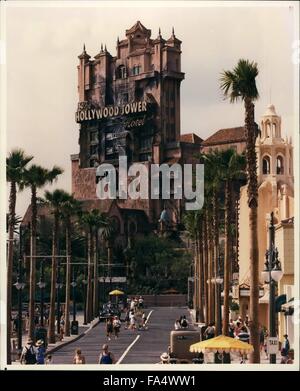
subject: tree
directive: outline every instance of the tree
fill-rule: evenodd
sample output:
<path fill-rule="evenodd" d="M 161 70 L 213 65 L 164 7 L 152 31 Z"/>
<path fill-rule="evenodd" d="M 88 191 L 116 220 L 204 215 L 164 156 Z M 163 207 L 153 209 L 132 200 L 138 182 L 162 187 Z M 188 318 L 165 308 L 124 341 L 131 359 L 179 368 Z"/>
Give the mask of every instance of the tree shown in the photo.
<path fill-rule="evenodd" d="M 29 337 L 34 340 L 34 335 L 35 325 L 34 321 L 35 313 L 35 297 L 36 275 L 36 257 L 37 253 L 36 250 L 37 228 L 37 190 L 54 181 L 64 171 L 56 165 L 50 170 L 34 164 L 24 171 L 23 179 L 19 188 L 23 189 L 27 187 L 31 189 L 31 222 L 30 229 L 31 233 L 30 242 L 30 272 L 29 295 Z"/>
<path fill-rule="evenodd" d="M 12 281 L 13 259 L 13 247 L 14 233 L 16 218 L 16 204 L 17 186 L 22 182 L 24 171 L 27 165 L 33 158 L 32 156 L 26 156 L 24 151 L 20 149 L 15 149 L 11 151 L 6 159 L 6 170 L 7 180 L 10 184 L 9 204 L 8 225 L 8 230 L 9 238 L 8 249 L 7 272 L 7 364 L 11 364 L 11 319 Z"/>
<path fill-rule="evenodd" d="M 196 311 L 196 315 L 197 321 L 204 323 L 204 304 L 203 300 L 204 294 L 204 289 L 203 285 L 205 281 L 204 282 L 203 275 L 203 246 L 202 223 L 203 215 L 202 211 L 190 211 L 185 214 L 183 220 L 185 227 L 194 243 L 194 307 Z"/>
<path fill-rule="evenodd" d="M 219 164 L 218 162 L 219 177 L 223 184 L 223 187 L 225 199 L 225 213 L 224 222 L 225 240 L 224 263 L 224 296 L 223 319 L 223 324 L 222 335 L 228 335 L 229 331 L 229 294 L 231 282 L 230 276 L 232 253 L 231 249 L 232 235 L 231 217 L 232 213 L 232 202 L 235 198 L 233 193 L 234 191 L 234 182 L 237 181 L 242 180 L 245 174 L 245 167 L 246 165 L 245 156 L 237 154 L 233 149 L 230 149 L 219 152 Z"/>
<path fill-rule="evenodd" d="M 61 216 L 65 222 L 66 250 L 66 280 L 65 303 L 65 328 L 64 332 L 66 336 L 70 336 L 70 298 L 71 270 L 72 248 L 71 244 L 72 222 L 72 217 L 77 216 L 81 210 L 81 203 L 75 199 L 71 194 L 61 203 Z"/>
<path fill-rule="evenodd" d="M 87 233 L 88 251 L 87 296 L 86 313 L 87 322 L 91 321 L 93 317 L 98 315 L 98 251 L 99 253 L 98 247 L 99 243 L 98 238 L 99 228 L 102 228 L 102 235 L 105 239 L 109 239 L 112 227 L 109 223 L 109 221 L 98 209 L 94 209 L 89 212 L 84 212 L 81 217 L 81 223 Z M 94 279 L 94 287 L 92 284 L 92 274 Z M 94 270 L 94 273 L 92 273 L 92 266 Z"/>
<path fill-rule="evenodd" d="M 257 225 L 258 190 L 255 143 L 258 132 L 258 128 L 255 122 L 254 115 L 254 102 L 259 96 L 255 80 L 258 74 L 258 67 L 256 63 L 241 58 L 233 71 L 223 71 L 220 80 L 220 87 L 224 94 L 224 96 L 229 98 L 232 104 L 240 99 L 244 102 L 245 112 L 246 159 L 247 163 L 247 187 L 250 227 L 250 236 L 249 240 L 250 244 L 250 310 L 250 326 L 251 340 L 254 350 L 250 357 L 250 362 L 255 363 L 260 363 L 259 326 L 258 318 L 259 314 L 259 259 L 258 248 Z"/>
<path fill-rule="evenodd" d="M 55 343 L 55 310 L 56 288 L 57 265 L 58 249 L 59 221 L 63 204 L 69 200 L 69 194 L 63 190 L 57 189 L 52 192 L 46 191 L 45 194 L 45 199 L 51 210 L 54 217 L 52 232 L 52 258 L 51 281 L 50 306 L 48 335 L 49 343 Z"/>

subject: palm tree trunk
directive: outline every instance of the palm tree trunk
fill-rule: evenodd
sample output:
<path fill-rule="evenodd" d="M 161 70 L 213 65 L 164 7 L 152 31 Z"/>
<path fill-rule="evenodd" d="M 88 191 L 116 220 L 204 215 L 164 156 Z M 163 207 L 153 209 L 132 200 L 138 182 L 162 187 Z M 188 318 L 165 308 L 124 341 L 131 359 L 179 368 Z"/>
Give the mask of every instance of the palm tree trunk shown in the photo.
<path fill-rule="evenodd" d="M 9 207 L 9 237 L 8 250 L 7 273 L 7 364 L 11 364 L 11 318 L 12 296 L 12 283 L 13 261 L 13 250 L 14 228 L 15 217 L 16 197 L 16 183 L 12 181 L 10 186 Z"/>
<path fill-rule="evenodd" d="M 197 320 L 198 322 L 198 264 L 197 266 L 198 260 L 198 242 L 197 238 L 196 238 L 193 245 L 193 257 L 194 283 L 193 302 L 193 307 L 195 311 L 196 322 Z"/>
<path fill-rule="evenodd" d="M 222 334 L 229 336 L 229 301 L 230 279 L 230 231 L 229 233 L 230 225 L 230 197 L 229 184 L 227 180 L 225 183 L 225 239 L 224 274 L 224 296 L 223 319 L 223 325 Z"/>
<path fill-rule="evenodd" d="M 55 212 L 54 215 L 53 231 L 52 246 L 52 259 L 51 282 L 51 286 L 50 303 L 49 320 L 48 335 L 49 343 L 55 343 L 55 312 L 56 290 L 56 278 L 57 270 L 56 272 L 57 266 L 57 252 L 59 221 L 59 217 L 57 212 Z"/>
<path fill-rule="evenodd" d="M 209 322 L 209 313 L 208 309 L 209 305 L 208 290 L 208 286 L 207 282 L 208 278 L 208 259 L 207 232 L 207 228 L 206 215 L 204 212 L 203 224 L 202 222 L 203 234 L 203 265 L 204 275 L 203 279 L 204 295 L 205 315 L 205 323 L 208 324 Z"/>
<path fill-rule="evenodd" d="M 67 219 L 66 224 L 66 253 L 67 257 L 66 272 L 66 285 L 65 312 L 65 328 L 64 332 L 66 336 L 70 336 L 70 295 L 71 273 L 71 226 L 70 221 L 71 220 Z"/>
<path fill-rule="evenodd" d="M 199 227 L 198 251 L 198 259 L 199 283 L 199 321 L 200 323 L 204 323 L 204 313 L 203 309 L 204 305 L 203 300 L 203 253 L 203 243 L 202 226 L 202 222 L 200 222 Z"/>
<path fill-rule="evenodd" d="M 208 283 L 207 281 L 208 287 L 208 317 L 209 323 L 213 322 L 214 320 L 214 305 L 213 286 L 212 281 L 211 281 L 213 277 L 213 247 L 212 232 L 211 221 L 209 217 L 207 211 L 207 222 L 208 244 Z"/>
<path fill-rule="evenodd" d="M 99 230 L 95 229 L 95 238 L 94 243 L 95 247 L 94 252 L 94 281 L 93 300 L 93 313 L 95 319 L 98 315 L 98 268 L 98 231 Z"/>
<path fill-rule="evenodd" d="M 250 99 L 245 99 L 245 122 L 246 144 L 247 173 L 248 177 L 248 204 L 249 208 L 250 238 L 250 309 L 249 313 L 250 321 L 250 327 L 251 343 L 253 346 L 254 350 L 250 357 L 250 363 L 260 363 L 259 324 L 259 257 L 258 248 L 257 225 L 258 190 L 255 143 L 256 139 L 256 125 L 254 119 L 254 105 Z"/>
<path fill-rule="evenodd" d="M 29 337 L 34 340 L 35 336 L 35 297 L 36 275 L 36 247 L 37 225 L 37 198 L 35 185 L 30 188 L 32 193 L 31 198 L 31 226 L 30 249 L 30 273 L 29 296 Z"/>
<path fill-rule="evenodd" d="M 90 229 L 88 235 L 88 274 L 87 295 L 87 322 L 90 323 L 92 319 L 92 273 L 91 266 L 93 257 L 92 252 L 93 254 L 93 246 L 92 229 Z"/>
<path fill-rule="evenodd" d="M 218 268 L 219 256 L 219 214 L 216 191 L 214 191 L 213 198 L 213 230 L 214 254 L 214 275 L 215 279 L 218 276 L 219 272 Z M 215 306 L 215 315 L 216 329 L 216 333 L 217 335 L 220 328 L 220 324 L 219 307 L 222 304 L 219 301 L 218 286 L 216 282 L 215 282 L 214 286 Z"/>

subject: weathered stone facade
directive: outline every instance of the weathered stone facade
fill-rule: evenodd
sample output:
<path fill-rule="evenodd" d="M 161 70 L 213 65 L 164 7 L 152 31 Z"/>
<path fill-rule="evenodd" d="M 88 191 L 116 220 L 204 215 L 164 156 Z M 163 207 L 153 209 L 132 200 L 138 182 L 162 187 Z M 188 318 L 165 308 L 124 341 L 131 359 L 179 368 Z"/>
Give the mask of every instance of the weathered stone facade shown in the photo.
<path fill-rule="evenodd" d="M 197 136 L 181 141 L 180 136 L 180 85 L 185 76 L 181 71 L 181 41 L 175 36 L 174 29 L 169 40 L 163 39 L 160 30 L 156 39 L 151 39 L 151 31 L 138 22 L 125 32 L 126 38 L 117 41 L 115 58 L 101 44 L 101 51 L 92 58 L 88 55 L 85 48 L 79 57 L 78 74 L 78 87 L 79 101 L 75 119 L 80 124 L 79 135 L 79 155 L 72 155 L 72 191 L 75 197 L 88 205 L 94 205 L 111 216 L 120 219 L 120 232 L 128 232 L 123 211 L 132 211 L 132 216 L 142 211 L 145 224 L 157 229 L 159 217 L 163 209 L 167 208 L 175 229 L 180 222 L 183 204 L 180 200 L 151 200 L 149 187 L 149 199 L 102 201 L 96 199 L 96 167 L 103 163 L 112 163 L 118 172 L 118 157 L 127 156 L 128 164 L 139 162 L 146 166 L 150 176 L 150 163 L 180 164 L 193 162 L 196 154 L 200 152 L 201 139 Z M 121 211 L 117 217 L 116 208 Z"/>

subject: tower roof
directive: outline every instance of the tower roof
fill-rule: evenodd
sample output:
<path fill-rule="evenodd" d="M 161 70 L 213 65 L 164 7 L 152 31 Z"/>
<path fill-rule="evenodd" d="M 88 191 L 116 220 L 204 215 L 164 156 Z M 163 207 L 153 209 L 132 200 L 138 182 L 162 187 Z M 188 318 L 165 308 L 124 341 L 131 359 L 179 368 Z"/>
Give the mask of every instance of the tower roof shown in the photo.
<path fill-rule="evenodd" d="M 275 110 L 275 106 L 273 104 L 269 104 L 266 111 L 265 110 L 264 116 L 271 116 L 269 115 L 277 116 L 277 114 Z"/>
<path fill-rule="evenodd" d="M 89 59 L 90 57 L 87 53 L 86 51 L 85 44 L 83 46 L 83 52 L 77 57 L 80 59 Z"/>
<path fill-rule="evenodd" d="M 144 33 L 150 37 L 151 33 L 151 30 L 146 28 L 140 21 L 137 21 L 130 29 L 126 30 L 126 35 L 128 35 L 134 33 L 139 30 L 140 31 Z"/>

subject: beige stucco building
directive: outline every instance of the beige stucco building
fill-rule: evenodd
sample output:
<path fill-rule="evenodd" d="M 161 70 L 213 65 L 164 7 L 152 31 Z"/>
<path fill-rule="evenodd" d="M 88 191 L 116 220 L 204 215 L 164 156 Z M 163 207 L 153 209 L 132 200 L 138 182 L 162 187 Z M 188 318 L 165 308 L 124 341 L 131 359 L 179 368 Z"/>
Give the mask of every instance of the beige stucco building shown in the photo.
<path fill-rule="evenodd" d="M 292 143 L 287 137 L 283 138 L 281 132 L 281 117 L 276 113 L 274 105 L 269 105 L 261 120 L 261 133 L 256 142 L 258 183 L 258 236 L 259 258 L 259 270 L 264 271 L 265 253 L 268 247 L 268 230 L 270 213 L 274 211 L 274 221 L 276 226 L 275 243 L 278 249 L 284 275 L 278 286 L 277 296 L 287 293 L 287 287 L 294 284 L 294 226 L 293 222 L 294 208 L 293 150 Z M 250 249 L 249 244 L 249 209 L 247 203 L 247 189 L 245 185 L 241 188 L 239 224 L 240 229 L 239 238 L 239 284 L 240 288 L 237 294 L 239 300 L 242 316 L 248 312 L 249 298 L 247 291 L 249 284 L 249 271 L 250 267 L 249 258 Z M 260 322 L 268 328 L 268 286 L 261 278 Z M 279 315 L 279 334 L 283 334 L 284 324 L 283 317 Z"/>

